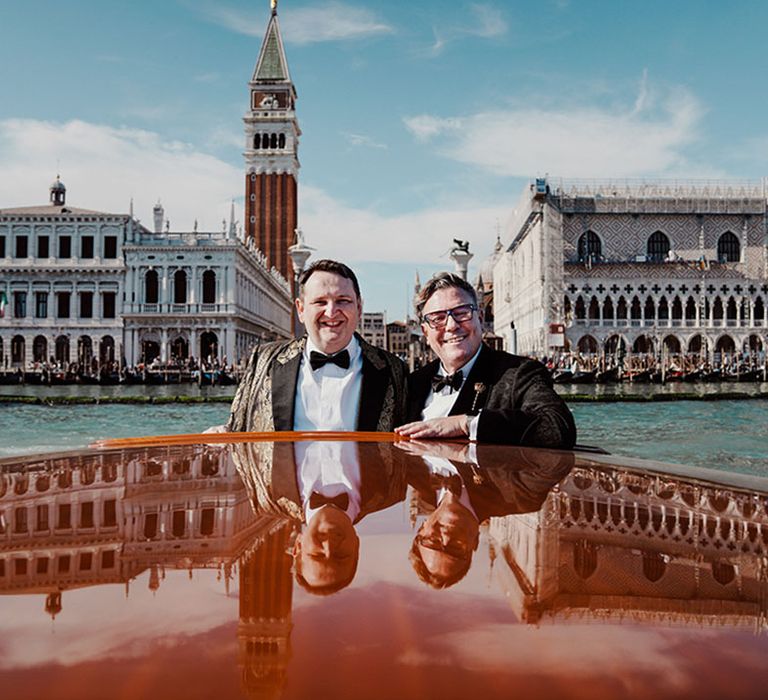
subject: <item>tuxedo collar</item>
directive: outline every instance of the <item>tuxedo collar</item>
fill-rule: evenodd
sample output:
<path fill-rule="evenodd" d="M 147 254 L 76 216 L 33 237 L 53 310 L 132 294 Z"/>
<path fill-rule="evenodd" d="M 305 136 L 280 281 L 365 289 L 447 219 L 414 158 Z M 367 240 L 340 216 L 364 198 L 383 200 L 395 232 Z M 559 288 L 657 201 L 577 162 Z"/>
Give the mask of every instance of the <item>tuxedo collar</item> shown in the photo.
<path fill-rule="evenodd" d="M 357 431 L 376 431 L 384 401 L 389 379 L 387 364 L 376 349 L 356 334 L 360 347 L 363 361 L 362 368 L 362 382 L 358 412 Z"/>
<path fill-rule="evenodd" d="M 272 406 L 274 427 L 276 431 L 289 431 L 293 430 L 294 421 L 295 397 L 302 354 L 306 344 L 306 336 L 299 339 L 289 342 L 284 350 L 278 353 L 273 364 L 271 381 L 272 397 Z"/>
<path fill-rule="evenodd" d="M 491 351 L 486 345 L 482 344 L 478 355 L 462 387 L 449 415 L 476 415 L 484 405 L 487 398 L 491 378 L 490 373 L 491 367 L 489 362 Z"/>

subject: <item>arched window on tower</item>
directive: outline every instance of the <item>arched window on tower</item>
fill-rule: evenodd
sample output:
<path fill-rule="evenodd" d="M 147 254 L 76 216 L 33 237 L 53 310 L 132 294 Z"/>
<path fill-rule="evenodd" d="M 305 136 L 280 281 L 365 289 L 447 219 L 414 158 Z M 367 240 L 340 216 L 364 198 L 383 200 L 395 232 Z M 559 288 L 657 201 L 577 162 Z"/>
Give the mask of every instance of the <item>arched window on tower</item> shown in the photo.
<path fill-rule="evenodd" d="M 268 149 L 269 147 L 269 134 L 264 133 L 263 135 L 262 133 L 262 148 L 264 149 Z"/>
<path fill-rule="evenodd" d="M 719 236 L 717 247 L 717 256 L 719 262 L 740 262 L 740 243 L 737 237 L 732 232 L 728 231 Z"/>
<path fill-rule="evenodd" d="M 216 273 L 212 270 L 207 270 L 203 273 L 202 280 L 202 303 L 207 304 L 213 304 L 216 300 Z"/>
<path fill-rule="evenodd" d="M 277 135 L 276 133 L 272 133 L 270 137 L 270 148 L 274 150 L 275 149 L 277 148 Z"/>
<path fill-rule="evenodd" d="M 580 262 L 585 262 L 589 260 L 595 262 L 601 258 L 602 254 L 602 246 L 600 238 L 593 231 L 588 230 L 579 237 L 578 244 L 578 258 Z"/>
<path fill-rule="evenodd" d="M 257 133 L 257 134 L 254 135 L 253 142 L 253 148 L 257 150 L 260 149 L 261 143 L 261 135 Z"/>
<path fill-rule="evenodd" d="M 649 238 L 647 244 L 647 260 L 651 262 L 664 262 L 667 258 L 671 247 L 669 239 L 662 231 L 655 231 Z"/>
<path fill-rule="evenodd" d="M 284 133 L 280 133 L 278 137 L 278 148 L 280 149 L 284 149 L 286 145 L 286 137 Z"/>
<path fill-rule="evenodd" d="M 187 276 L 185 270 L 177 270 L 174 274 L 174 304 L 183 304 L 187 303 Z"/>
<path fill-rule="evenodd" d="M 158 303 L 158 291 L 159 287 L 158 280 L 158 273 L 154 270 L 148 270 L 145 276 L 144 302 L 148 304 L 153 304 Z"/>

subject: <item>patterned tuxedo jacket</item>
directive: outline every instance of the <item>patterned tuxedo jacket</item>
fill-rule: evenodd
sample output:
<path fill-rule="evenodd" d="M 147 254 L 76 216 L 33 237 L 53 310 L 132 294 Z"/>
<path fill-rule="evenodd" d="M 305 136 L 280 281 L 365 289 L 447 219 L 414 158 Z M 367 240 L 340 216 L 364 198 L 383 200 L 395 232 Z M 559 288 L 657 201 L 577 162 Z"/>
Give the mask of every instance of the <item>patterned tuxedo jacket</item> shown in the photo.
<path fill-rule="evenodd" d="M 295 398 L 301 359 L 306 343 L 306 337 L 298 339 L 267 344 L 256 349 L 250 359 L 248 367 L 240 383 L 233 402 L 227 429 L 236 432 L 293 431 Z M 390 432 L 397 426 L 405 423 L 406 409 L 406 371 L 404 363 L 393 355 L 377 348 L 357 336 L 362 354 L 362 385 L 356 430 Z"/>
<path fill-rule="evenodd" d="M 247 490 L 255 514 L 285 517 L 303 523 L 304 517 L 294 455 L 294 442 L 266 442 L 239 443 L 230 447 L 230 454 Z M 386 508 L 404 499 L 406 491 L 405 456 L 390 444 L 360 443 L 357 446 L 361 477 L 360 510 L 355 522 L 359 522 L 366 515 Z"/>

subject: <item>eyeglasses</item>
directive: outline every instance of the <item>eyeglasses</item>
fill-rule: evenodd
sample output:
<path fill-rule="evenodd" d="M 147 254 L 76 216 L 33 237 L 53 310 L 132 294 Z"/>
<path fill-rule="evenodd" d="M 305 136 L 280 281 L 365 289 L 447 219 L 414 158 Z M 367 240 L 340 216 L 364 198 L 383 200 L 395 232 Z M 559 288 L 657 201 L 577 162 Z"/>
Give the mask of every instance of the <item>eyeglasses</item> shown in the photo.
<path fill-rule="evenodd" d="M 458 541 L 449 541 L 445 544 L 439 535 L 427 535 L 417 534 L 415 538 L 416 543 L 428 549 L 444 553 L 456 559 L 466 559 L 471 553 L 471 548 L 465 543 Z"/>
<path fill-rule="evenodd" d="M 456 323 L 460 324 L 469 320 L 477 309 L 476 304 L 463 304 L 452 309 L 435 311 L 423 315 L 423 321 L 427 323 L 432 329 L 440 329 L 445 327 L 450 316 Z"/>

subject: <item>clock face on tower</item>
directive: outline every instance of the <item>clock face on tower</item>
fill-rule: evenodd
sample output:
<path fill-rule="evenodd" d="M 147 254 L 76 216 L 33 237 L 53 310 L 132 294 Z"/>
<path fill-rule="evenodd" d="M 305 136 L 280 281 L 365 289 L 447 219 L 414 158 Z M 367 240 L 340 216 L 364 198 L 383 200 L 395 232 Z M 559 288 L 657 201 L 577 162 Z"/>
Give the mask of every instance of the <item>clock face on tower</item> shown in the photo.
<path fill-rule="evenodd" d="M 251 109 L 258 112 L 276 110 L 284 110 L 292 108 L 289 93 L 283 91 L 257 90 L 253 90 L 251 100 Z"/>

